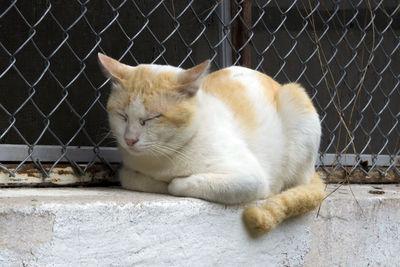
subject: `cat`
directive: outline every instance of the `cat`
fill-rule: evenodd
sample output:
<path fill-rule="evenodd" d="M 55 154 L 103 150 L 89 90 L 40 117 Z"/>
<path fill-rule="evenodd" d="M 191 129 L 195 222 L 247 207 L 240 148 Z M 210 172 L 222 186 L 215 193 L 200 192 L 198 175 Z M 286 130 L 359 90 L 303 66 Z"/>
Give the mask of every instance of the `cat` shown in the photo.
<path fill-rule="evenodd" d="M 309 97 L 299 84 L 293 83 L 281 85 L 265 74 L 244 67 L 234 66 L 210 73 L 208 60 L 187 70 L 166 65 L 142 64 L 135 67 L 126 65 L 100 53 L 99 61 L 107 76 L 112 78 L 113 83 L 107 106 L 111 131 L 117 142 L 123 163 L 119 173 L 119 178 L 123 188 L 138 191 L 170 194 L 177 196 L 192 197 L 225 204 L 239 204 L 261 199 L 268 199 L 262 206 L 248 206 L 243 213 L 244 223 L 252 233 L 259 234 L 268 232 L 286 218 L 307 212 L 318 206 L 324 198 L 324 184 L 314 169 L 321 136 L 321 129 L 319 117 Z"/>

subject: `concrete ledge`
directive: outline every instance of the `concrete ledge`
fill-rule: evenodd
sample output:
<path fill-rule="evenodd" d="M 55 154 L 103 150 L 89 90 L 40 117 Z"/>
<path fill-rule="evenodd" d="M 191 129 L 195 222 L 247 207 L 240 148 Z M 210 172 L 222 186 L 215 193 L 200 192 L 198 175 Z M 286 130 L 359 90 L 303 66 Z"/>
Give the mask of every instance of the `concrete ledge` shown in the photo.
<path fill-rule="evenodd" d="M 253 239 L 247 233 L 241 221 L 243 207 L 218 205 L 195 199 L 131 192 L 116 188 L 49 188 L 27 189 L 0 189 L 0 266 L 146 266 L 357 266 L 400 266 L 400 187 L 393 185 L 383 185 L 376 189 L 369 185 L 352 185 L 358 205 L 348 187 L 341 187 L 323 203 L 318 217 L 313 213 L 286 221 L 276 229 L 261 238 Z M 328 193 L 336 187 L 329 186 Z"/>

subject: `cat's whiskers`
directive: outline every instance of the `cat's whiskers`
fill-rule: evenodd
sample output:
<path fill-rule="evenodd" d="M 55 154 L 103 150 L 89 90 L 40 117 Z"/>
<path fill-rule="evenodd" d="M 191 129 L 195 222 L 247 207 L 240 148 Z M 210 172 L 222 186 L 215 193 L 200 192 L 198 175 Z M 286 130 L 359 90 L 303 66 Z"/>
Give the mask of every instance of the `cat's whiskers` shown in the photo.
<path fill-rule="evenodd" d="M 178 159 L 185 163 L 186 163 L 191 159 L 188 157 L 183 153 L 175 149 L 163 144 L 157 143 L 152 144 L 157 147 L 159 149 L 163 151 L 164 153 L 168 154 L 175 153 L 172 155 Z"/>
<path fill-rule="evenodd" d="M 142 143 L 142 148 L 147 150 L 151 153 L 157 157 L 160 155 L 161 155 L 168 158 L 171 162 L 173 161 L 172 157 L 167 153 L 160 148 L 156 142 L 147 142 L 143 144 Z"/>
<path fill-rule="evenodd" d="M 148 150 L 152 150 L 152 151 L 157 153 L 165 157 L 173 164 L 174 162 L 170 155 L 169 155 L 163 151 L 158 148 L 159 147 L 153 146 Z"/>
<path fill-rule="evenodd" d="M 174 159 L 170 154 L 170 153 L 161 147 L 156 144 L 154 144 L 153 147 L 156 151 L 169 159 L 170 159 L 171 163 L 175 162 L 172 160 Z M 176 158 L 180 159 L 181 158 L 175 157 Z M 176 156 L 175 154 L 174 156 Z"/>
<path fill-rule="evenodd" d="M 151 145 L 156 146 L 164 152 L 168 154 L 174 153 L 174 156 L 183 162 L 187 163 L 190 159 L 187 155 L 180 151 L 178 150 L 182 147 L 175 148 L 168 145 L 157 142 L 148 142 L 147 144 Z M 149 131 L 147 133 L 149 137 L 153 137 L 155 139 L 157 138 L 153 132 Z"/>
<path fill-rule="evenodd" d="M 149 151 L 154 157 L 159 158 L 160 154 L 159 153 L 157 154 L 155 150 L 154 150 L 150 147 L 149 146 Z"/>
<path fill-rule="evenodd" d="M 189 161 L 190 159 L 187 155 L 180 151 L 174 148 L 167 145 L 162 144 L 158 144 L 161 148 L 169 151 L 170 152 L 176 153 L 176 155 L 174 155 L 185 161 Z"/>

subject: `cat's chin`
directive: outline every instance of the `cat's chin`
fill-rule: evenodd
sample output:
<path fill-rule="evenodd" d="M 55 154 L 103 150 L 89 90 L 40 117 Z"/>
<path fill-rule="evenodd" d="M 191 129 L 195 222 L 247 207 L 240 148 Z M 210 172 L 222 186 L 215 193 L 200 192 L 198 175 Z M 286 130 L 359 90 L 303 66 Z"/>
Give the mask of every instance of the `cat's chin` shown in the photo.
<path fill-rule="evenodd" d="M 124 147 L 124 150 L 130 154 L 131 155 L 137 156 L 144 155 L 145 153 L 145 151 L 144 150 L 140 150 L 134 147 Z"/>

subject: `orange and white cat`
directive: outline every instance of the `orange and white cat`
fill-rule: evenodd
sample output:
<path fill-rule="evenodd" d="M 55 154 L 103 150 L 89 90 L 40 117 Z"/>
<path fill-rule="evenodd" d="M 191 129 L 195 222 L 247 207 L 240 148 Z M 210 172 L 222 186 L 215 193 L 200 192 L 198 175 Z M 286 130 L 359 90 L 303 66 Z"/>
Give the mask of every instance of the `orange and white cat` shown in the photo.
<path fill-rule="evenodd" d="M 193 197 L 226 204 L 246 203 L 258 199 L 268 199 L 261 207 L 249 206 L 244 213 L 244 220 L 248 227 L 257 232 L 268 232 L 284 219 L 313 209 L 320 204 L 324 196 L 324 185 L 314 170 L 321 133 L 319 117 L 310 99 L 301 86 L 294 83 L 282 85 L 262 73 L 242 67 L 230 67 L 208 74 L 209 60 L 187 70 L 175 67 L 151 64 L 131 67 L 99 53 L 99 59 L 106 72 L 113 80 L 112 90 L 107 105 L 111 130 L 117 141 L 123 162 L 119 175 L 122 186 L 127 189 L 146 192 L 167 193 L 177 196 Z"/>

